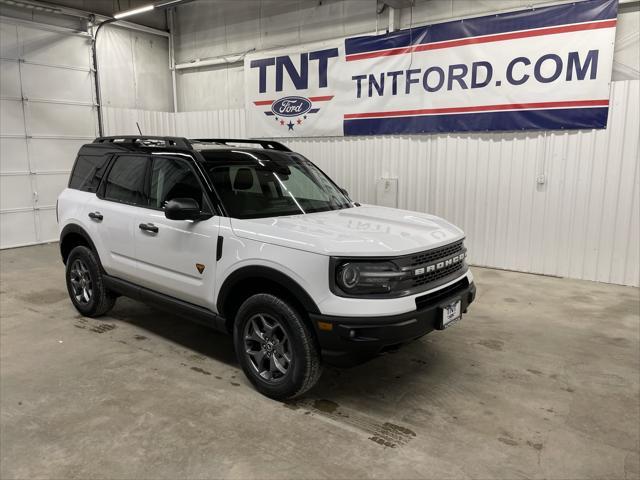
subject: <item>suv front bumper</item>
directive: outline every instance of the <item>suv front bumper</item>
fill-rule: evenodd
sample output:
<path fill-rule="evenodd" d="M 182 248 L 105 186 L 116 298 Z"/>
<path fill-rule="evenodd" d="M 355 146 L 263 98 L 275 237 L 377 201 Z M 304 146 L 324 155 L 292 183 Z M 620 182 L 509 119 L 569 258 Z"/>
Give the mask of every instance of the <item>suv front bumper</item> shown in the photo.
<path fill-rule="evenodd" d="M 466 313 L 468 306 L 475 300 L 476 286 L 465 278 L 451 286 L 416 299 L 416 310 L 397 315 L 376 317 L 346 317 L 317 314 L 309 314 L 315 329 L 322 352 L 323 360 L 329 364 L 339 366 L 352 366 L 363 362 L 379 354 L 396 349 L 402 345 L 419 338 L 435 329 L 441 329 L 442 307 L 459 299 L 461 303 L 461 312 Z"/>

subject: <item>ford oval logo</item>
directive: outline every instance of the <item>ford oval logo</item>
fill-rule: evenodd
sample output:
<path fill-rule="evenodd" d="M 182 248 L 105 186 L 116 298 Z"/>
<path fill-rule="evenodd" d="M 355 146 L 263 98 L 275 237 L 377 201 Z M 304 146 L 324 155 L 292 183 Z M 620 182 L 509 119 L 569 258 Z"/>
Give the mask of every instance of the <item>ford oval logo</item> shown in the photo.
<path fill-rule="evenodd" d="M 293 117 L 305 114 L 311 109 L 312 103 L 309 99 L 298 96 L 288 96 L 274 101 L 271 107 L 272 111 L 275 115 L 286 117 Z"/>

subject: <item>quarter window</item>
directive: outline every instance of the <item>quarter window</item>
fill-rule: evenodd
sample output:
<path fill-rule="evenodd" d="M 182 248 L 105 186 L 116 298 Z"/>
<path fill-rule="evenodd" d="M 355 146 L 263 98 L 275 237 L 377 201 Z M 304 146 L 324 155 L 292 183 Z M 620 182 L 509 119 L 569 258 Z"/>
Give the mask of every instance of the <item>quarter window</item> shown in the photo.
<path fill-rule="evenodd" d="M 108 163 L 108 155 L 82 155 L 77 158 L 69 183 L 69 188 L 76 189 L 88 192 L 96 192 Z"/>
<path fill-rule="evenodd" d="M 104 197 L 109 200 L 135 205 L 145 206 L 147 202 L 146 196 L 144 190 L 145 178 L 148 162 L 148 157 L 136 156 L 127 156 L 118 157 L 110 171 L 106 181 Z"/>

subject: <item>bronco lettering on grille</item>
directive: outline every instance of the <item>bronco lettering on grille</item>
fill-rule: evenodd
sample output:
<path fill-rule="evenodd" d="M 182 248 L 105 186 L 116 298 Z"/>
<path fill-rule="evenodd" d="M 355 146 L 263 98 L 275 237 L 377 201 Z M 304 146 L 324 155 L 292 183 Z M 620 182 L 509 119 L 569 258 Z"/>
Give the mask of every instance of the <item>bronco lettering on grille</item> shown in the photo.
<path fill-rule="evenodd" d="M 462 253 L 441 261 L 431 264 L 425 266 L 414 270 L 414 275 L 419 276 L 425 273 L 434 272 L 440 270 L 444 268 L 463 261 L 466 256 L 466 252 L 462 252 Z"/>

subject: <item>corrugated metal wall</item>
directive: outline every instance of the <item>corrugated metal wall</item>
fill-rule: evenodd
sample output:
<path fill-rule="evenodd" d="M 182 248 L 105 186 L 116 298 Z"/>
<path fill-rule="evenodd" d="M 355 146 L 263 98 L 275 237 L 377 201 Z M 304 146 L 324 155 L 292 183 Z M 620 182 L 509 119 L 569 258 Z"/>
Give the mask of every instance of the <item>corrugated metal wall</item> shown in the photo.
<path fill-rule="evenodd" d="M 304 139 L 291 139 L 287 144 L 311 159 L 349 191 L 354 199 L 367 203 L 375 203 L 376 180 L 383 177 L 398 177 L 398 207 L 432 213 L 447 219 L 465 229 L 472 262 L 478 265 L 628 285 L 640 286 L 640 193 L 639 182 L 640 81 L 612 82 L 609 127 L 605 130 L 554 132 L 529 132 Z M 185 112 L 176 114 L 105 109 L 107 133 L 137 133 L 134 117 L 139 121 L 143 132 L 150 134 L 175 134 L 188 137 L 244 137 L 244 111 Z"/>

